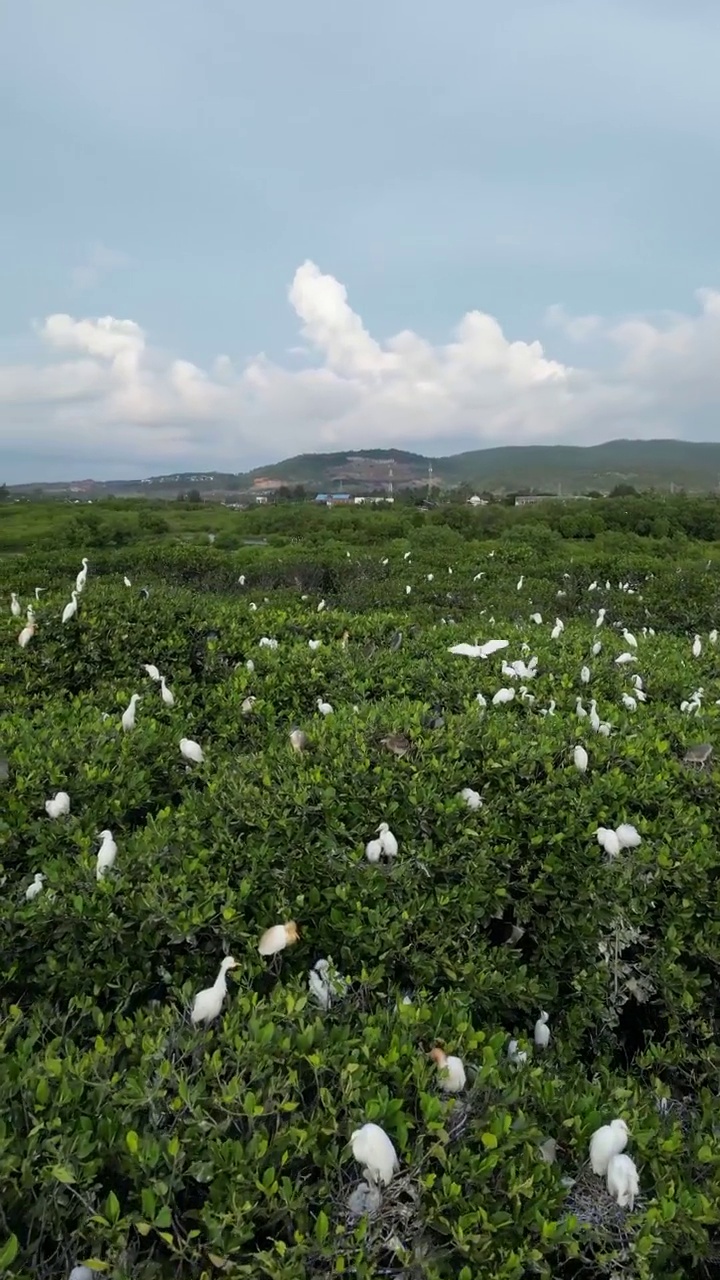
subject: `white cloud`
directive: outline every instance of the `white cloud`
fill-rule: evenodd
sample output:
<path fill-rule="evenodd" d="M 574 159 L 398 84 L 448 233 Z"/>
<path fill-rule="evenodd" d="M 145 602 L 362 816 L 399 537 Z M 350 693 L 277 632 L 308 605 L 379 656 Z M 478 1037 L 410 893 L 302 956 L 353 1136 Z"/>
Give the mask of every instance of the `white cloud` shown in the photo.
<path fill-rule="evenodd" d="M 371 336 L 349 304 L 344 286 L 309 261 L 298 268 L 288 293 L 307 349 L 303 364 L 286 367 L 260 354 L 238 368 L 226 354 L 218 355 L 209 370 L 162 353 L 134 320 L 51 315 L 35 327 L 40 349 L 36 363 L 0 366 L 0 443 L 17 448 L 19 422 L 25 449 L 83 456 L 97 470 L 110 440 L 131 471 L 148 458 L 164 458 L 172 470 L 188 461 L 238 469 L 246 462 L 314 449 L 426 445 L 439 452 L 445 440 L 477 446 L 505 443 L 572 441 L 584 443 L 621 436 L 692 435 L 694 416 L 720 404 L 720 292 L 699 290 L 696 313 L 603 320 L 596 316 L 571 317 L 558 305 L 545 314 L 548 327 L 600 356 L 593 365 L 574 366 L 549 357 L 539 341 L 511 341 L 493 317 L 476 310 L 462 317 L 450 342 L 437 346 L 407 330 L 383 342 Z"/>
<path fill-rule="evenodd" d="M 108 274 L 129 265 L 131 260 L 125 253 L 109 248 L 100 242 L 95 242 L 89 249 L 82 262 L 74 267 L 71 274 L 73 284 L 78 289 L 83 290 L 96 287 Z"/>

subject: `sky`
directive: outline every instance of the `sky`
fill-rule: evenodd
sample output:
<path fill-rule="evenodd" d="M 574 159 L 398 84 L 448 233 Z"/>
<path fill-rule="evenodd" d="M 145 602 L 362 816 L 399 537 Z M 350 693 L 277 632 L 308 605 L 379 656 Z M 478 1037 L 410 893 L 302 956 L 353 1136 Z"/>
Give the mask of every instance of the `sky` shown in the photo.
<path fill-rule="evenodd" d="M 435 456 L 497 444 L 590 443 L 622 437 L 720 438 L 720 78 L 717 74 L 720 9 L 715 0 L 368 0 L 357 6 L 330 0 L 127 0 L 115 7 L 92 0 L 18 0 L 0 7 L 0 151 L 4 161 L 0 215 L 0 482 L 141 476 L 201 469 L 242 471 L 301 452 L 377 447 L 415 449 Z"/>

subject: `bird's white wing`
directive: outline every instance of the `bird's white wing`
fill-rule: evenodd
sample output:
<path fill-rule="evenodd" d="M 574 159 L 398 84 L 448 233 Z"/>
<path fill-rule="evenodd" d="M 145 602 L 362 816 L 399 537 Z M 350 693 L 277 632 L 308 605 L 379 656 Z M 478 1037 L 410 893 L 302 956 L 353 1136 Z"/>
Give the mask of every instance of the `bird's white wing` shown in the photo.
<path fill-rule="evenodd" d="M 479 651 L 482 658 L 486 658 L 498 651 L 505 649 L 509 646 L 509 641 L 494 639 L 486 642 L 481 646 Z"/>
<path fill-rule="evenodd" d="M 451 647 L 448 651 L 453 654 L 458 655 L 472 657 L 477 657 L 482 656 L 482 650 L 480 646 L 461 643 Z"/>

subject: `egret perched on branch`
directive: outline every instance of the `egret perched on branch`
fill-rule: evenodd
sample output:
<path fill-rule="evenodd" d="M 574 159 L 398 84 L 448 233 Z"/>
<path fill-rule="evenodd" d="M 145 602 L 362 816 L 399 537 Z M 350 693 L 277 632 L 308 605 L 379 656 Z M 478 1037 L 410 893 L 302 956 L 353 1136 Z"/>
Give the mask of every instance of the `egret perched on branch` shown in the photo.
<path fill-rule="evenodd" d="M 134 692 L 129 703 L 121 718 L 121 723 L 123 731 L 128 732 L 135 728 L 136 716 L 136 705 L 141 700 L 141 696 Z"/>
<path fill-rule="evenodd" d="M 160 682 L 161 676 L 158 668 L 155 664 L 149 663 L 147 664 L 143 664 L 143 668 L 151 680 L 155 682 Z"/>
<path fill-rule="evenodd" d="M 25 898 L 28 902 L 32 901 L 42 892 L 45 875 L 39 872 L 34 875 L 33 882 L 27 888 L 25 892 Z"/>
<path fill-rule="evenodd" d="M 82 570 L 77 574 L 76 581 L 76 589 L 78 593 L 82 592 L 86 584 L 88 568 L 88 559 L 85 557 L 82 558 Z"/>
<path fill-rule="evenodd" d="M 261 956 L 272 956 L 277 954 L 288 946 L 297 942 L 299 937 L 299 931 L 295 920 L 273 926 L 266 930 L 263 934 L 258 945 L 258 950 Z"/>
<path fill-rule="evenodd" d="M 11 614 L 15 617 L 19 617 L 21 613 L 21 606 L 19 602 L 17 594 L 13 592 L 11 595 Z"/>
<path fill-rule="evenodd" d="M 637 1169 L 632 1158 L 625 1154 L 619 1153 L 614 1155 L 610 1158 L 607 1168 L 607 1188 L 608 1192 L 621 1208 L 627 1208 L 632 1212 L 634 1207 L 635 1199 L 639 1192 L 639 1179 Z"/>
<path fill-rule="evenodd" d="M 170 707 L 174 706 L 175 702 L 175 698 L 173 694 L 166 684 L 166 680 L 164 676 L 161 676 L 160 682 L 161 688 L 161 696 L 164 704 Z"/>
<path fill-rule="evenodd" d="M 76 615 L 78 607 L 77 601 L 78 593 L 77 589 L 71 592 L 71 600 L 65 607 L 62 616 L 62 623 L 65 623 L 69 621 Z"/>
<path fill-rule="evenodd" d="M 471 788 L 466 787 L 461 790 L 460 795 L 470 810 L 476 811 L 482 807 L 482 799 L 479 793 Z"/>
<path fill-rule="evenodd" d="M 29 621 L 19 634 L 18 641 L 20 647 L 25 648 L 35 633 L 36 629 L 36 625 L 33 621 Z"/>
<path fill-rule="evenodd" d="M 96 876 L 97 880 L 103 879 L 107 871 L 111 869 L 115 862 L 117 854 L 117 845 L 113 838 L 112 833 L 108 828 L 99 833 L 102 843 L 97 855 L 96 866 Z"/>
<path fill-rule="evenodd" d="M 376 1184 L 389 1185 L 399 1165 L 397 1154 L 393 1143 L 383 1128 L 373 1123 L 366 1123 L 359 1129 L 354 1131 L 351 1136 L 351 1145 L 354 1158 L 362 1166 L 367 1181 Z"/>
<path fill-rule="evenodd" d="M 316 703 L 318 710 L 323 716 L 327 716 L 333 714 L 334 710 L 331 704 L 321 698 L 317 698 Z"/>
<path fill-rule="evenodd" d="M 205 758 L 201 746 L 196 742 L 187 738 L 182 738 L 179 744 L 181 753 L 184 759 L 191 763 L 199 764 L 203 763 Z"/>
<path fill-rule="evenodd" d="M 546 1011 L 541 1011 L 539 1019 L 536 1022 L 534 1030 L 534 1041 L 536 1046 L 542 1048 L 547 1048 L 550 1042 L 551 1034 L 548 1024 L 549 1016 Z"/>
<path fill-rule="evenodd" d="M 515 688 L 500 688 L 494 695 L 492 699 L 492 705 L 499 705 L 511 702 L 515 697 Z"/>
<path fill-rule="evenodd" d="M 68 793 L 60 790 L 52 799 L 45 801 L 45 808 L 48 815 L 51 819 L 55 819 L 61 816 L 67 815 L 70 811 L 70 798 Z"/>
<path fill-rule="evenodd" d="M 577 770 L 583 773 L 587 771 L 588 765 L 588 755 L 584 747 L 579 744 L 575 746 L 573 753 L 573 761 Z"/>
<path fill-rule="evenodd" d="M 386 822 L 381 822 L 378 828 L 379 837 L 383 853 L 386 857 L 391 858 L 395 857 L 398 852 L 398 843 L 396 838 Z"/>
<path fill-rule="evenodd" d="M 702 650 L 702 645 L 700 636 L 696 634 L 694 640 L 692 648 L 692 653 L 695 658 L 701 656 Z"/>
<path fill-rule="evenodd" d="M 430 1058 L 434 1061 L 437 1067 L 440 1087 L 444 1092 L 457 1093 L 463 1090 L 466 1084 L 466 1074 L 463 1062 L 459 1057 L 447 1054 L 441 1047 L 435 1047 L 429 1054 Z"/>
<path fill-rule="evenodd" d="M 221 1011 L 227 992 L 226 974 L 231 969 L 237 967 L 237 963 L 232 956 L 226 956 L 222 962 L 217 978 L 212 986 L 202 990 L 196 995 L 191 1012 L 191 1020 L 194 1025 L 201 1023 L 207 1025 L 215 1019 Z"/>
<path fill-rule="evenodd" d="M 593 1133 L 590 1143 L 590 1161 L 594 1173 L 601 1176 L 607 1173 L 609 1163 L 612 1158 L 623 1152 L 627 1144 L 629 1136 L 629 1131 L 625 1120 L 619 1118 L 614 1120 L 608 1125 L 602 1126 Z"/>

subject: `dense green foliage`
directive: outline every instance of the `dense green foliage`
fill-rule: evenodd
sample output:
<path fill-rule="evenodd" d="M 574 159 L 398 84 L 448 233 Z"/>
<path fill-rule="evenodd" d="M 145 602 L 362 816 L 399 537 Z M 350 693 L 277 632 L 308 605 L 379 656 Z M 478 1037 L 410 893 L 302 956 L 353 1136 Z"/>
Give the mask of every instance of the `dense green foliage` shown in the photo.
<path fill-rule="evenodd" d="M 235 551 L 150 541 L 120 551 L 98 543 L 75 620 L 59 621 L 80 562 L 72 546 L 11 557 L 0 564 L 2 598 L 0 836 L 2 994 L 0 1000 L 0 1266 L 9 1276 L 62 1276 L 76 1261 L 140 1280 L 220 1275 L 287 1280 L 336 1275 L 568 1280 L 617 1276 L 667 1280 L 716 1274 L 720 1204 L 717 1077 L 720 1042 L 715 984 L 720 973 L 717 775 L 690 772 L 680 760 L 690 742 L 715 738 L 718 652 L 704 635 L 701 657 L 691 656 L 692 633 L 715 625 L 719 592 L 712 548 L 623 537 L 605 547 L 565 540 L 536 514 L 522 536 L 475 542 L 449 521 L 383 515 L 385 542 L 371 542 L 372 514 L 360 525 L 311 511 L 295 542 Z M 383 1125 L 397 1147 L 401 1169 L 375 1217 L 352 1220 L 346 1202 L 360 1175 L 348 1145 L 351 1132 L 368 1119 Z M 617 1210 L 586 1166 L 590 1133 L 617 1115 L 627 1118 L 642 1194 L 633 1214 Z M 229 952 L 238 960 L 221 1017 L 207 1030 L 191 1027 L 188 1008 Z M 308 993 L 309 968 L 328 955 L 352 985 L 325 1014 Z M 469 1088 L 455 1101 L 444 1098 L 427 1052 L 438 1042 L 465 1060 Z M 538 673 L 509 705 L 491 706 L 505 661 L 538 654 Z M 267 926 L 295 918 L 301 941 L 270 963 L 256 949 Z M 634 822 L 643 843 L 609 862 L 593 832 Z M 400 840 L 395 863 L 369 865 L 362 849 L 384 818 Z M 24 650 L 8 606 L 11 589 L 37 611 L 38 631 Z M 500 636 L 511 645 L 485 662 L 449 654 L 451 644 Z M 105 881 L 94 876 L 99 831 L 112 828 L 119 857 Z M 614 731 L 604 738 L 575 717 L 576 697 L 593 698 Z M 546 1054 L 533 1049 L 532 1031 L 541 1008 L 549 1012 L 552 1041 Z M 176 704 L 168 708 L 141 665 L 152 661 L 167 676 Z M 50 821 L 43 803 L 61 788 L 71 795 L 70 815 Z M 620 698 L 640 671 L 649 701 L 630 712 Z M 177 746 L 184 735 L 203 745 L 205 764 L 187 768 Z M 133 692 L 142 693 L 135 729 L 123 734 L 119 719 Z M 627 644 L 613 622 L 636 631 L 637 662 L 615 664 Z M 306 729 L 312 749 L 296 755 L 288 739 L 294 724 Z M 483 808 L 471 812 L 457 793 L 465 786 L 482 792 Z M 389 752 L 382 739 L 401 732 L 410 740 L 406 755 Z M 529 1053 L 524 1068 L 507 1060 L 511 1036 Z M 558 1141 L 557 1163 L 543 1161 L 538 1145 L 550 1136 Z M 699 714 L 679 710 L 699 685 L 705 690 Z M 576 741 L 590 754 L 586 775 L 572 766 Z M 33 902 L 24 893 L 39 870 L 47 880 Z M 320 716 L 316 699 L 329 699 L 335 712 Z"/>

